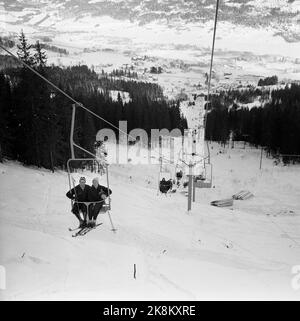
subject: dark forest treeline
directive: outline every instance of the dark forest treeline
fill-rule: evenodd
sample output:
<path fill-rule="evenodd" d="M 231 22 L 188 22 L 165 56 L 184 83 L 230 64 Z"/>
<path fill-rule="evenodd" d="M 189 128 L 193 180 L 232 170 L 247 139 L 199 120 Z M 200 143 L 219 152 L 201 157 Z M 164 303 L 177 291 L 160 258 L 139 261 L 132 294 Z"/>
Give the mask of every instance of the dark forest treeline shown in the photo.
<path fill-rule="evenodd" d="M 265 86 L 276 85 L 278 82 L 278 78 L 275 74 L 275 76 L 267 77 L 264 79 L 260 79 L 258 83 L 258 86 Z"/>
<path fill-rule="evenodd" d="M 18 63 L 15 58 L 12 57 L 7 55 L 0 55 L 0 70 L 6 70 L 12 68 L 21 67 L 21 63 Z"/>
<path fill-rule="evenodd" d="M 71 101 L 61 94 L 57 92 L 29 70 L 23 67 L 18 67 L 6 70 L 0 73 L 0 159 L 4 156 L 18 160 L 27 165 L 34 165 L 49 168 L 62 167 L 70 156 L 69 140 L 71 120 Z M 186 121 L 180 113 L 179 104 L 167 102 L 162 98 L 162 89 L 155 84 L 139 83 L 135 81 L 129 82 L 107 78 L 100 78 L 86 66 L 76 66 L 62 69 L 54 66 L 46 66 L 46 54 L 38 43 L 33 46 L 29 45 L 23 33 L 20 37 L 18 56 L 29 65 L 34 68 L 92 111 L 108 121 L 118 127 L 120 120 L 128 120 L 128 132 L 135 128 L 143 128 L 150 134 L 151 128 L 163 129 L 186 128 Z M 109 128 L 110 126 L 79 108 L 77 108 L 75 131 L 75 141 L 81 146 L 88 150 L 93 152 L 96 133 L 102 128 Z M 132 101 L 124 104 L 120 99 L 113 102 L 108 93 L 110 89 L 124 90 L 130 93 Z M 77 151 L 77 156 L 84 157 L 88 156 Z"/>
<path fill-rule="evenodd" d="M 133 78 L 138 79 L 138 73 L 134 71 L 130 69 L 132 68 L 126 68 L 124 69 L 113 69 L 111 73 L 109 73 L 110 76 L 117 77 L 122 77 Z M 105 70 L 102 70 L 102 75 L 106 75 L 108 74 L 103 71 Z"/>
<path fill-rule="evenodd" d="M 0 44 L 4 46 L 9 48 L 13 48 L 15 45 L 14 39 L 13 41 L 10 37 L 3 36 L 5 37 L 0 36 Z"/>
<path fill-rule="evenodd" d="M 54 52 L 65 55 L 68 55 L 69 53 L 66 49 L 60 48 L 56 46 L 47 44 L 48 43 L 41 43 L 40 45 L 42 49 L 48 50 Z"/>
<path fill-rule="evenodd" d="M 223 142 L 227 142 L 230 132 L 232 132 L 235 140 L 243 140 L 257 146 L 260 145 L 265 147 L 271 154 L 300 154 L 300 85 L 293 84 L 282 89 L 272 90 L 270 100 L 261 107 L 255 107 L 251 109 L 239 107 L 237 104 L 232 104 L 230 108 L 225 104 L 225 100 L 232 103 L 233 100 L 228 98 L 226 95 L 214 96 L 212 100 L 214 109 L 208 114 L 206 133 L 206 139 Z M 244 95 L 242 98 L 248 97 Z"/>
<path fill-rule="evenodd" d="M 47 50 L 54 52 L 55 52 L 62 54 L 67 55 L 69 54 L 67 50 L 53 45 L 50 45 L 46 43 L 40 43 L 41 48 Z M 0 35 L 0 44 L 8 48 L 12 48 L 15 47 L 16 44 L 14 40 L 10 37 L 5 37 L 7 36 L 1 37 Z M 52 41 L 51 40 L 51 39 L 47 37 L 43 37 L 42 40 L 46 42 Z"/>
<path fill-rule="evenodd" d="M 131 98 L 134 99 L 144 95 L 151 100 L 164 100 L 163 89 L 156 83 L 137 81 L 135 78 L 136 74 L 132 73 L 124 72 L 124 76 L 134 79 L 120 79 L 122 70 L 118 70 L 118 75 L 113 73 L 107 74 L 104 71 L 99 75 L 92 69 L 85 65 L 80 65 L 64 67 L 61 67 L 53 65 L 47 66 L 45 64 L 44 69 L 46 70 L 47 76 L 50 80 L 56 84 L 61 84 L 75 92 L 82 91 L 89 92 L 97 89 L 106 91 L 111 90 L 117 90 L 129 92 Z M 20 62 L 16 61 L 13 57 L 6 55 L 0 55 L 0 70 L 5 71 L 5 74 L 9 75 L 13 82 L 18 80 L 19 75 L 18 70 L 15 69 L 22 66 Z M 43 45 L 39 44 L 40 48 L 43 49 Z M 33 49 L 36 46 L 32 46 Z"/>
<path fill-rule="evenodd" d="M 158 84 L 147 82 L 143 82 L 135 80 L 127 80 L 116 78 L 111 75 L 103 74 L 99 75 L 85 65 L 71 66 L 63 68 L 54 65 L 46 67 L 48 78 L 56 84 L 61 84 L 64 88 L 68 88 L 73 92 L 81 92 L 90 93 L 96 90 L 103 90 L 107 97 L 109 90 L 117 90 L 129 92 L 130 96 L 132 100 L 138 100 L 140 96 L 144 96 L 149 100 L 155 101 L 164 99 L 162 88 Z"/>

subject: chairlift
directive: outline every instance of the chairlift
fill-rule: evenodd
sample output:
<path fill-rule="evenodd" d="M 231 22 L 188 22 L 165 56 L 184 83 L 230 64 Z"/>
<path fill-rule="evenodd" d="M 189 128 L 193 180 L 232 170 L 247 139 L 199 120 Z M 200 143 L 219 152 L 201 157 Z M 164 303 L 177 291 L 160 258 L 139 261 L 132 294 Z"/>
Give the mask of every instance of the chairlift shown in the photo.
<path fill-rule="evenodd" d="M 72 158 L 67 161 L 67 166 L 69 186 L 70 190 L 75 187 L 75 183 L 73 183 L 77 180 L 73 177 L 75 172 L 79 176 L 86 175 L 84 176 L 90 177 L 93 172 L 92 167 L 96 162 L 98 166 L 104 166 L 99 159 L 89 158 Z M 84 204 L 87 209 L 87 217 L 89 217 L 89 209 L 91 204 L 96 204 L 103 203 L 103 205 L 99 213 L 99 214 L 103 214 L 107 213 L 109 217 L 112 229 L 112 231 L 116 231 L 113 224 L 110 213 L 111 207 L 111 196 L 110 193 L 107 197 L 108 202 L 99 201 L 87 202 L 79 202 L 71 199 L 71 205 L 72 209 L 75 203 L 80 204 Z M 81 174 L 73 170 L 76 168 L 79 166 L 72 167 L 73 162 L 85 162 L 85 167 L 83 170 L 81 167 Z M 105 170 L 106 174 L 105 176 L 106 184 L 105 184 L 109 191 L 110 188 L 109 185 L 109 177 L 108 166 L 105 166 Z M 86 166 L 87 162 L 91 162 L 91 165 L 88 169 Z"/>
<path fill-rule="evenodd" d="M 110 190 L 109 183 L 109 172 L 108 165 L 106 161 L 103 157 L 101 158 L 94 154 L 86 150 L 80 146 L 75 143 L 73 139 L 74 134 L 74 130 L 76 111 L 76 105 L 73 103 L 72 118 L 70 134 L 70 138 L 71 158 L 67 162 L 68 181 L 70 190 L 74 187 L 74 183 L 72 175 L 72 168 L 71 166 L 72 162 L 80 162 L 86 165 L 82 169 L 82 171 L 86 171 L 86 166 L 90 161 L 91 163 L 90 171 L 96 163 L 97 169 L 101 168 L 105 170 L 98 174 L 106 175 L 106 187 Z M 117 232 L 113 224 L 112 219 L 110 214 L 111 206 L 111 198 L 110 193 L 107 198 L 109 203 L 104 203 L 101 209 L 99 214 L 102 213 L 107 213 L 110 221 L 111 227 L 113 232 Z M 76 158 L 75 156 L 74 147 L 78 147 L 77 148 L 92 156 L 92 158 Z M 83 203 L 87 208 L 87 214 L 89 214 L 89 205 L 92 204 L 103 203 L 103 201 L 91 202 L 77 202 L 71 199 L 71 206 L 73 207 L 74 203 L 79 203 L 77 204 Z"/>

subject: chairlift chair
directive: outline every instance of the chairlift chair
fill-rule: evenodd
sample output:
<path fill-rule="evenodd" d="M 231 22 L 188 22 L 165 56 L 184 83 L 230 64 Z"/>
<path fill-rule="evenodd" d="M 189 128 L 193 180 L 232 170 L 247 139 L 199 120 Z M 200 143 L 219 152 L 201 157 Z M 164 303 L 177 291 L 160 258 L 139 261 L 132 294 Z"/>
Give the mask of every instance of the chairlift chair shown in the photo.
<path fill-rule="evenodd" d="M 68 179 L 70 190 L 74 187 L 71 182 L 71 174 L 70 163 L 73 161 L 88 161 L 97 162 L 99 167 L 105 167 L 107 188 L 109 189 L 109 175 L 108 164 L 103 160 L 102 160 L 94 154 L 85 149 L 78 145 L 74 141 L 74 132 L 76 112 L 76 104 L 72 104 L 72 114 L 71 123 L 70 138 L 71 158 L 67 162 Z M 112 219 L 110 214 L 111 206 L 111 197 L 112 196 L 108 195 L 108 204 L 103 204 L 101 213 L 107 213 L 109 218 L 112 229 L 113 232 L 117 232 L 113 224 Z M 83 151 L 87 154 L 92 156 L 92 158 L 75 158 L 74 146 L 75 147 Z M 83 202 L 87 207 L 87 212 L 89 209 L 88 205 L 103 202 L 99 201 L 97 202 Z M 98 116 L 87 109 L 84 109 L 96 117 L 102 119 Z M 71 203 L 72 207 L 74 205 L 74 201 L 72 199 Z M 81 107 L 83 106 L 79 105 Z"/>
<path fill-rule="evenodd" d="M 69 182 L 69 188 L 71 189 L 75 187 L 74 184 L 70 164 L 75 161 L 90 161 L 94 162 L 101 163 L 100 160 L 99 160 L 92 158 L 72 158 L 67 161 L 68 180 Z M 111 198 L 110 193 L 107 198 L 108 202 L 109 203 L 104 203 L 99 213 L 103 214 L 107 213 L 108 214 L 112 229 L 115 233 L 116 230 L 113 224 L 110 213 L 111 207 Z M 87 208 L 87 217 L 89 217 L 89 205 L 92 204 L 103 203 L 103 201 L 84 202 L 80 202 L 73 200 L 71 200 L 71 204 L 72 208 L 75 203 L 80 204 L 84 204 Z M 109 181 L 108 170 L 108 166 L 106 166 L 106 185 L 109 190 Z"/>
<path fill-rule="evenodd" d="M 200 188 L 211 188 L 212 186 L 212 164 L 210 163 L 204 162 L 204 168 L 203 174 L 200 174 L 195 177 L 195 187 Z"/>

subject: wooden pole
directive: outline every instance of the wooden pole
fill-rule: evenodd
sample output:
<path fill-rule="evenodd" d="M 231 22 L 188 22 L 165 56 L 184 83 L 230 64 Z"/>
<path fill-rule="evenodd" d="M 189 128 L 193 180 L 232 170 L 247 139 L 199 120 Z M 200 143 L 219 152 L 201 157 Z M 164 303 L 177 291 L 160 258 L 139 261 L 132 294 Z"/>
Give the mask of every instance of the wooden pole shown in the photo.
<path fill-rule="evenodd" d="M 195 198 L 196 188 L 195 180 L 195 176 L 193 176 L 193 202 L 195 202 Z"/>
<path fill-rule="evenodd" d="M 70 141 L 71 157 L 73 159 L 75 158 L 74 147 L 74 142 L 73 138 L 74 134 L 75 116 L 76 105 L 74 104 L 72 104 L 72 117 L 71 126 Z"/>
<path fill-rule="evenodd" d="M 189 178 L 188 191 L 188 212 L 192 211 L 191 210 L 192 202 L 192 196 L 193 180 L 193 165 L 190 161 L 189 166 L 189 176 L 188 174 Z"/>
<path fill-rule="evenodd" d="M 53 158 L 52 148 L 50 151 L 50 160 L 52 173 L 54 173 L 54 169 Z"/>
<path fill-rule="evenodd" d="M 262 165 L 263 151 L 263 147 L 261 147 L 261 151 L 260 160 L 260 171 L 262 169 Z"/>

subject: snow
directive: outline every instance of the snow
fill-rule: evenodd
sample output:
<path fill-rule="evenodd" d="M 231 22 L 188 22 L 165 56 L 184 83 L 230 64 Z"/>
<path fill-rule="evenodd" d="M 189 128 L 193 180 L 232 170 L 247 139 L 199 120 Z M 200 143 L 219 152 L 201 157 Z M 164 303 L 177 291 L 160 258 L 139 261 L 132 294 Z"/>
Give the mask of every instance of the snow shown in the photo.
<path fill-rule="evenodd" d="M 235 7 L 240 8 L 242 4 L 241 3 L 237 3 L 229 1 L 226 0 L 225 2 L 226 6 Z"/>
<path fill-rule="evenodd" d="M 287 0 L 255 0 L 247 2 L 247 5 L 250 5 L 258 9 L 258 8 L 263 10 L 265 9 L 280 8 L 280 10 L 284 12 L 295 13 L 299 13 L 300 11 L 300 1 L 298 0 L 291 1 Z"/>
<path fill-rule="evenodd" d="M 113 190 L 111 215 L 118 232 L 112 233 L 107 215 L 101 214 L 98 220 L 104 224 L 82 238 L 72 238 L 67 228 L 76 225 L 75 217 L 70 213 L 70 202 L 65 196 L 68 186 L 67 174 L 61 170 L 53 173 L 43 169 L 25 167 L 15 162 L 8 161 L 0 165 L 0 264 L 6 268 L 7 280 L 7 289 L 0 292 L 1 300 L 28 299 L 182 299 L 300 299 L 300 292 L 291 288 L 292 266 L 300 264 L 300 169 L 298 165 L 274 166 L 271 160 L 264 157 L 262 171 L 258 170 L 260 150 L 236 144 L 234 149 L 224 149 L 216 144 L 211 144 L 212 162 L 214 166 L 214 189 L 197 189 L 195 202 L 191 214 L 186 213 L 187 201 L 182 190 L 168 197 L 157 195 L 158 165 L 110 165 L 110 186 Z M 209 205 L 210 201 L 229 197 L 242 189 L 247 189 L 254 194 L 254 198 L 243 201 L 235 201 L 231 208 L 216 208 Z M 86 172 L 75 174 L 87 176 L 89 184 L 95 175 Z M 137 277 L 133 279 L 133 267 L 136 263 Z M 99 182 L 106 183 L 102 176 Z"/>
<path fill-rule="evenodd" d="M 258 100 L 254 100 L 253 102 L 244 104 L 240 103 L 237 103 L 238 106 L 244 108 L 248 108 L 250 110 L 255 107 L 260 107 L 262 106 L 262 102 Z"/>

